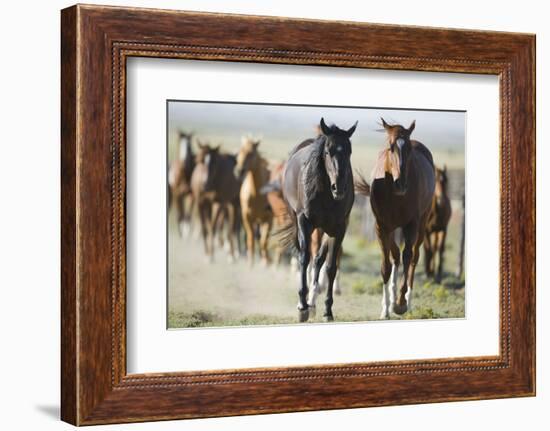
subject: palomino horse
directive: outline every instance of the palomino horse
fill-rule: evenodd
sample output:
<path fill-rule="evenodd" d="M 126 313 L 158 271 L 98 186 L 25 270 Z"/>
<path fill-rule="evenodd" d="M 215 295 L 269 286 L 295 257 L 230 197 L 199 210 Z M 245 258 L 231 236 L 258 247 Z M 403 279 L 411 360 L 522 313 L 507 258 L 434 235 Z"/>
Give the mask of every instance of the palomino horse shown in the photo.
<path fill-rule="evenodd" d="M 435 186 L 433 158 L 429 150 L 422 143 L 409 139 L 415 127 L 414 120 L 408 129 L 400 125 L 388 125 L 383 118 L 382 123 L 387 135 L 387 148 L 380 152 L 371 178 L 370 193 L 371 206 L 376 219 L 376 229 L 383 256 L 381 268 L 383 283 L 383 293 L 381 319 L 388 319 L 391 311 L 401 315 L 411 308 L 412 293 L 415 269 L 419 258 L 419 248 L 424 239 L 426 221 L 430 211 Z M 394 239 L 394 232 L 399 227 L 403 229 L 404 245 L 402 254 L 403 266 L 403 278 L 399 295 L 397 295 L 397 279 L 400 260 L 400 250 Z M 367 190 L 368 186 L 362 178 L 357 181 L 357 191 Z M 390 262 L 390 253 L 393 263 Z"/>
<path fill-rule="evenodd" d="M 197 156 L 197 163 L 191 179 L 191 187 L 198 207 L 205 253 L 212 262 L 214 258 L 214 240 L 218 228 L 223 225 L 221 218 L 225 218 L 227 238 L 231 260 L 235 260 L 235 247 L 234 240 L 236 216 L 238 204 L 239 182 L 233 173 L 236 161 L 234 156 L 220 153 L 219 146 L 215 147 L 199 144 L 199 152 Z"/>
<path fill-rule="evenodd" d="M 357 122 L 348 130 L 343 130 L 334 125 L 328 127 L 322 118 L 320 122 L 322 134 L 316 138 L 307 140 L 298 145 L 291 153 L 285 167 L 282 188 L 290 217 L 290 223 L 280 232 L 279 237 L 283 245 L 293 245 L 298 250 L 301 274 L 301 283 L 298 307 L 300 321 L 306 321 L 309 317 L 307 271 L 311 255 L 310 246 L 312 231 L 317 228 L 324 230 L 325 236 L 314 262 L 315 268 L 314 283 L 318 283 L 320 270 L 328 255 L 327 268 L 328 282 L 324 316 L 329 321 L 333 320 L 332 306 L 333 302 L 333 284 L 337 267 L 337 258 L 347 227 L 354 200 L 353 178 L 350 158 L 352 149 L 350 139 L 356 128 Z"/>
<path fill-rule="evenodd" d="M 424 242 L 425 260 L 425 271 L 427 276 L 435 276 L 435 281 L 440 283 L 443 271 L 445 244 L 448 224 L 452 213 L 451 204 L 447 191 L 448 177 L 446 165 L 443 169 L 436 168 L 435 179 L 435 190 L 430 212 L 426 225 L 426 233 Z M 438 263 L 437 272 L 435 272 L 435 263 L 436 255 L 438 255 Z"/>
<path fill-rule="evenodd" d="M 169 208 L 173 199 L 176 204 L 178 229 L 181 237 L 185 231 L 190 231 L 193 202 L 191 191 L 191 178 L 195 165 L 195 155 L 193 152 L 191 143 L 193 134 L 191 133 L 179 132 L 178 157 L 170 164 L 168 177 L 169 191 Z M 188 213 L 185 212 L 185 202 L 186 196 L 190 198 L 190 204 Z"/>
<path fill-rule="evenodd" d="M 246 234 L 247 252 L 249 261 L 251 265 L 254 263 L 255 245 L 255 231 L 258 226 L 260 233 L 260 242 L 259 246 L 261 258 L 266 265 L 270 262 L 268 251 L 268 242 L 273 220 L 273 211 L 272 211 L 265 194 L 260 191 L 269 181 L 270 175 L 266 160 L 262 158 L 258 151 L 259 141 L 255 141 L 249 137 L 244 137 L 237 158 L 237 170 L 239 177 L 243 180 L 240 190 L 240 203 L 242 215 L 242 221 Z"/>

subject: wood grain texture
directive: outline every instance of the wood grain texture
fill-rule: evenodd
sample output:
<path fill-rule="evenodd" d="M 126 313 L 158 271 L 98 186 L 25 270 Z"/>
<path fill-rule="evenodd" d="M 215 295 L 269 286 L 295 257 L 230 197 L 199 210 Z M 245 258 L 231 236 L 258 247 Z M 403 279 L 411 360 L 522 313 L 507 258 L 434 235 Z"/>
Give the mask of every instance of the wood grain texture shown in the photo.
<path fill-rule="evenodd" d="M 320 21 L 92 6 L 75 6 L 62 12 L 62 419 L 74 425 L 328 409 L 533 395 L 535 390 L 535 186 L 534 98 L 535 40 L 533 35 Z M 428 360 L 301 367 L 126 375 L 125 324 L 126 272 L 125 250 L 126 142 L 125 138 L 126 58 L 136 56 L 371 68 L 494 74 L 500 76 L 501 134 L 501 207 L 500 354 L 495 357 L 447 358 Z"/>

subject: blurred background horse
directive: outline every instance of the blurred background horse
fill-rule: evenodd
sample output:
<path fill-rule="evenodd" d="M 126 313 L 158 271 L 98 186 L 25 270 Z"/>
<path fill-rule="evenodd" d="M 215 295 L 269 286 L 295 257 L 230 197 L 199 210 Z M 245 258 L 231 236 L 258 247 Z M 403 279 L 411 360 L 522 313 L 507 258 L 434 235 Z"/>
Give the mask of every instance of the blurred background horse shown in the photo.
<path fill-rule="evenodd" d="M 171 162 L 168 171 L 168 207 L 170 208 L 173 200 L 175 201 L 177 213 L 177 220 L 179 235 L 183 236 L 184 232 L 190 233 L 192 220 L 193 202 L 191 190 L 191 178 L 195 165 L 195 155 L 192 148 L 192 141 L 193 133 L 186 133 L 181 130 L 179 134 L 178 151 L 178 157 Z M 189 208 L 187 214 L 185 210 L 185 205 L 186 197 L 189 202 Z"/>
<path fill-rule="evenodd" d="M 243 137 L 241 147 L 237 156 L 236 166 L 238 175 L 242 182 L 239 193 L 243 224 L 246 235 L 247 253 L 250 265 L 254 264 L 255 254 L 255 238 L 256 230 L 259 229 L 259 247 L 261 259 L 266 265 L 270 263 L 268 248 L 268 242 L 273 222 L 273 211 L 269 204 L 265 193 L 261 192 L 262 188 L 270 181 L 270 174 L 267 161 L 260 155 L 258 148 L 260 141 L 249 137 Z"/>
<path fill-rule="evenodd" d="M 447 175 L 447 168 L 445 165 L 443 169 L 436 168 L 435 175 L 435 189 L 430 212 L 426 225 L 426 233 L 424 242 L 425 260 L 425 272 L 427 276 L 434 277 L 436 282 L 440 283 L 442 278 L 444 261 L 445 245 L 448 224 L 450 220 L 452 212 L 451 203 L 447 189 L 448 180 Z M 438 259 L 437 272 L 435 268 L 436 256 Z"/>

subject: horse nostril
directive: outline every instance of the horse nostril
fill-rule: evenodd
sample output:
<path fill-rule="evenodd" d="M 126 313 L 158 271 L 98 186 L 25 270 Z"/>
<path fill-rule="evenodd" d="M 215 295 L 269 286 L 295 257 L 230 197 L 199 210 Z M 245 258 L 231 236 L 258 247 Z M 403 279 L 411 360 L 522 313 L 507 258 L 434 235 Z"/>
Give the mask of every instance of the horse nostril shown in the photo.
<path fill-rule="evenodd" d="M 338 191 L 337 190 L 336 184 L 332 184 L 331 186 L 331 190 L 334 192 Z"/>

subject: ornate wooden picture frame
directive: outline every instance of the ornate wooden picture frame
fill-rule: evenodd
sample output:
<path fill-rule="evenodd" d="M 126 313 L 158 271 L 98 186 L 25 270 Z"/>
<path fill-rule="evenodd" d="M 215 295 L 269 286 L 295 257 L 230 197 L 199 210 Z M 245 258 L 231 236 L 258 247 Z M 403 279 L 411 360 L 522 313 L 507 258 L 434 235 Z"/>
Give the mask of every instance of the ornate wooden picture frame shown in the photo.
<path fill-rule="evenodd" d="M 525 396 L 535 395 L 535 35 L 263 17 L 78 5 L 62 11 L 61 175 L 62 235 L 61 416 L 64 421 L 78 425 L 330 409 Z M 500 85 L 500 221 L 500 262 L 500 352 L 496 356 L 451 358 L 215 371 L 132 374 L 126 373 L 126 234 L 125 230 L 126 156 L 125 120 L 126 60 L 132 56 L 301 65 L 323 65 L 376 69 L 470 73 L 498 75 Z"/>

